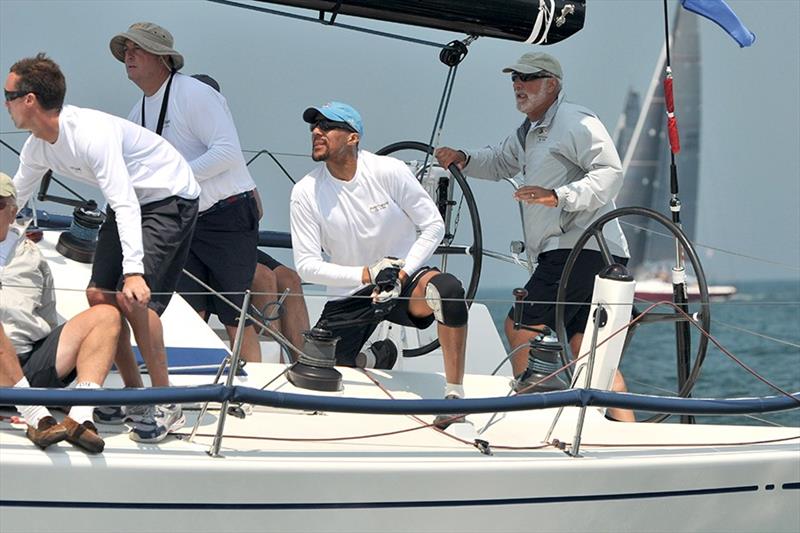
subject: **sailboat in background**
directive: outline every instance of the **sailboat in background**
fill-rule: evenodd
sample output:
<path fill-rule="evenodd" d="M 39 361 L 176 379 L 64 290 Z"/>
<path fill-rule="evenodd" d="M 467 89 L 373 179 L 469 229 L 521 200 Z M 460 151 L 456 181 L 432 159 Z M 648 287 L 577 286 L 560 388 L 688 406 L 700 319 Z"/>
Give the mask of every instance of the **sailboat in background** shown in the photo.
<path fill-rule="evenodd" d="M 637 91 L 629 90 L 622 113 L 615 130 L 615 141 L 622 159 L 625 184 L 617 199 L 617 207 L 646 206 L 669 215 L 670 194 L 669 153 L 663 84 L 667 51 L 663 47 L 643 103 Z M 694 243 L 697 230 L 701 110 L 701 59 L 697 15 L 678 8 L 675 18 L 671 40 L 672 66 L 677 107 L 680 113 L 681 149 L 676 162 L 680 181 L 681 219 L 684 232 Z M 673 289 L 670 273 L 676 254 L 673 237 L 662 232 L 649 219 L 640 225 L 626 224 L 625 230 L 630 244 L 631 263 L 637 277 L 636 296 L 648 300 L 672 299 Z M 710 298 L 721 299 L 732 297 L 738 290 L 732 285 L 708 286 Z M 690 301 L 700 297 L 697 284 L 690 282 L 687 288 Z"/>

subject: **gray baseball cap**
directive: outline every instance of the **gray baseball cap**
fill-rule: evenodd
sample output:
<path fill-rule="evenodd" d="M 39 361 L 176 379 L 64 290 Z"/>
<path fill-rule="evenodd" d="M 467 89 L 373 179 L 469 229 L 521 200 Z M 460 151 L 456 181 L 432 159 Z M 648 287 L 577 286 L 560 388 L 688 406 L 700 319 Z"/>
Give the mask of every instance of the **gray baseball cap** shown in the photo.
<path fill-rule="evenodd" d="M 552 56 L 546 53 L 536 52 L 530 52 L 522 55 L 515 64 L 509 66 L 503 69 L 504 73 L 518 72 L 524 74 L 533 74 L 541 71 L 545 71 L 555 76 L 560 79 L 563 79 L 562 69 L 558 60 Z"/>

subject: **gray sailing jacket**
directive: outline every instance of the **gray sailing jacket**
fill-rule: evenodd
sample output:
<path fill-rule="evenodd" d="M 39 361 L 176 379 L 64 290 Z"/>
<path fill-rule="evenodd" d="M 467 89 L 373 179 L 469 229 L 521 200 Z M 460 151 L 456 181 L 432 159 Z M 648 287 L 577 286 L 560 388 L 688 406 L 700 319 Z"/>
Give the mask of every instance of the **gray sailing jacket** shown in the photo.
<path fill-rule="evenodd" d="M 469 159 L 463 171 L 469 176 L 496 181 L 522 174 L 525 185 L 534 185 L 555 190 L 559 199 L 558 206 L 554 208 L 538 205 L 524 205 L 523 209 L 528 255 L 535 260 L 540 253 L 557 249 L 571 249 L 585 229 L 599 217 L 615 208 L 614 200 L 621 188 L 623 181 L 622 166 L 616 149 L 606 129 L 596 115 L 586 108 L 564 101 L 562 93 L 540 122 L 532 127 L 528 119 L 511 135 L 499 144 L 481 149 L 465 151 Z M 604 227 L 604 235 L 612 254 L 622 257 L 629 257 L 627 242 L 618 221 L 615 220 Z M 591 238 L 585 248 L 599 250 L 595 240 Z"/>

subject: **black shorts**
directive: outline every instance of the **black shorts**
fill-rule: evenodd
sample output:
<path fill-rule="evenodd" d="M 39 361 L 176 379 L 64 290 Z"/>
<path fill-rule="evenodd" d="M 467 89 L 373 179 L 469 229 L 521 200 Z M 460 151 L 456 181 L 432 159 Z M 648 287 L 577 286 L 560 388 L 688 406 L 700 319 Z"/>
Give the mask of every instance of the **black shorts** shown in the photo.
<path fill-rule="evenodd" d="M 19 362 L 25 376 L 32 387 L 53 388 L 62 388 L 68 386 L 78 376 L 75 369 L 62 378 L 57 375 L 56 364 L 57 350 L 64 323 L 57 327 L 46 337 L 33 344 L 32 351 L 25 354 L 19 355 Z"/>
<path fill-rule="evenodd" d="M 559 285 L 564 267 L 571 250 L 559 249 L 542 253 L 538 257 L 538 266 L 524 288 L 529 292 L 524 301 L 543 302 L 523 305 L 522 323 L 529 325 L 543 324 L 555 330 L 555 304 Z M 576 333 L 582 333 L 585 329 L 589 313 L 591 298 L 594 287 L 594 277 L 606 266 L 599 251 L 583 250 L 579 254 L 567 285 L 566 302 L 586 302 L 582 305 L 566 305 L 564 313 L 565 325 L 569 339 Z M 624 265 L 628 260 L 614 256 L 615 261 Z M 507 316 L 513 320 L 513 306 Z"/>
<path fill-rule="evenodd" d="M 284 266 L 283 264 L 278 261 L 268 254 L 259 249 L 257 251 L 257 262 L 265 266 L 273 271 L 279 267 Z"/>
<path fill-rule="evenodd" d="M 235 305 L 241 308 L 245 291 L 251 288 L 257 260 L 258 226 L 258 208 L 252 193 L 245 193 L 217 204 L 199 215 L 186 262 L 185 269 L 215 290 L 220 292 Z M 195 310 L 217 315 L 222 324 L 235 327 L 241 313 L 184 274 L 178 284 L 178 291 Z"/>
<path fill-rule="evenodd" d="M 331 301 L 326 304 L 315 327 L 324 327 L 340 338 L 336 346 L 336 364 L 344 366 L 355 366 L 355 358 L 364 344 L 369 338 L 377 327 L 379 320 L 370 323 L 336 327 L 335 323 L 345 321 L 366 320 L 374 316 L 374 309 L 370 296 L 375 285 L 370 285 L 361 289 L 349 297 L 343 299 Z M 411 275 L 411 281 L 402 289 L 401 296 L 392 309 L 383 319 L 396 324 L 422 329 L 429 327 L 435 319 L 433 315 L 422 318 L 413 317 L 408 312 L 409 298 L 417 285 L 422 275 L 435 268 L 423 267 Z"/>
<path fill-rule="evenodd" d="M 152 294 L 148 306 L 160 316 L 166 308 L 175 290 L 188 253 L 197 214 L 198 200 L 173 196 L 168 198 L 141 206 L 144 278 Z M 100 228 L 91 278 L 89 286 L 107 290 L 119 290 L 122 286 L 122 264 L 123 256 L 114 210 L 108 207 L 106 220 Z"/>

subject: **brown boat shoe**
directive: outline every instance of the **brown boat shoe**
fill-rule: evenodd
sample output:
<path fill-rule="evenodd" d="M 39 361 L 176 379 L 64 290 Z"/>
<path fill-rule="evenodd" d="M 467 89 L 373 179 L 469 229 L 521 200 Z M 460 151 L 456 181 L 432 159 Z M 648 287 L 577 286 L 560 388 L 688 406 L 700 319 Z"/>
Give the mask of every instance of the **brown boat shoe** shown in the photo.
<path fill-rule="evenodd" d="M 67 438 L 67 429 L 62 423 L 58 423 L 54 417 L 50 416 L 44 416 L 39 422 L 36 428 L 32 426 L 28 425 L 26 432 L 26 436 L 37 446 L 44 450 L 49 446 Z"/>
<path fill-rule="evenodd" d="M 94 423 L 88 420 L 80 424 L 69 416 L 66 416 L 61 424 L 67 429 L 66 440 L 75 446 L 81 448 L 90 453 L 101 453 L 104 449 L 105 443 L 103 439 L 99 436 L 99 432 Z"/>

